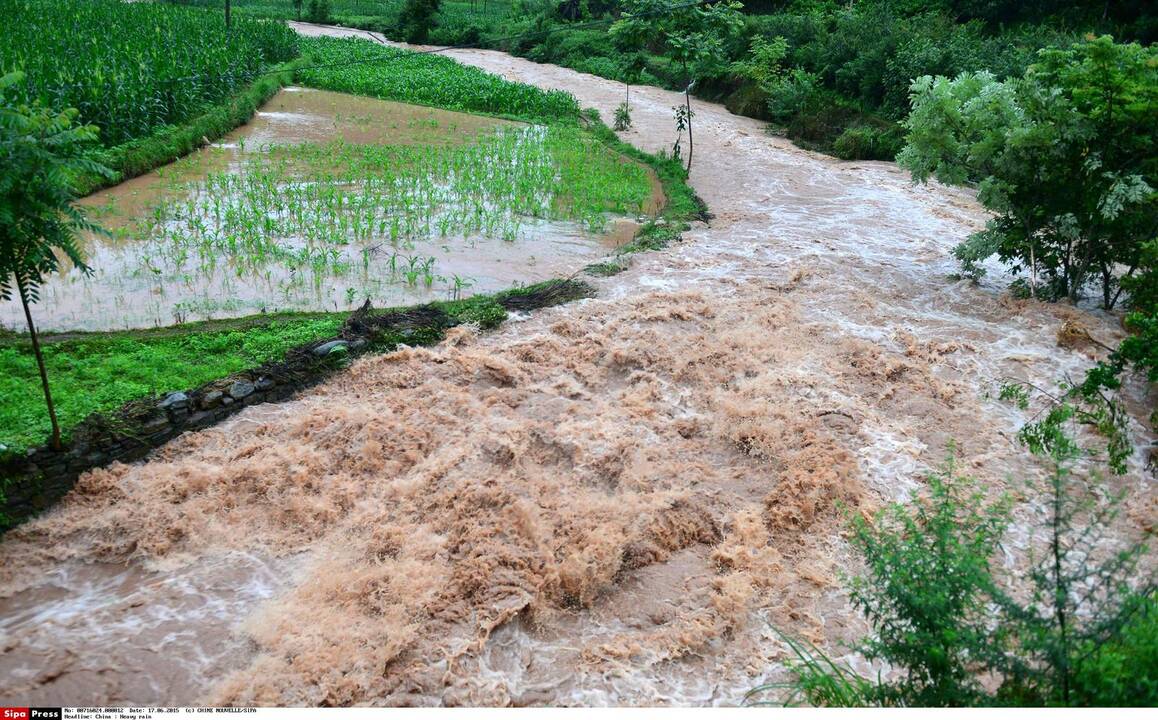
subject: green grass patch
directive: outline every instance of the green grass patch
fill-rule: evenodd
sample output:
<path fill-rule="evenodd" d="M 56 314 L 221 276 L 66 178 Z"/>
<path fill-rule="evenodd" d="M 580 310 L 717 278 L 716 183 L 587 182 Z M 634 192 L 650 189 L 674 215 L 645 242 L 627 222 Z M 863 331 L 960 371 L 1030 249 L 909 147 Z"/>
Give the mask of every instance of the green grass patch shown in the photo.
<path fill-rule="evenodd" d="M 591 264 L 584 268 L 584 272 L 590 275 L 598 277 L 608 277 L 616 275 L 626 270 L 628 266 L 620 260 L 615 260 L 605 261 Z"/>
<path fill-rule="evenodd" d="M 45 337 L 44 354 L 62 428 L 70 428 L 91 413 L 111 411 L 130 401 L 166 392 L 193 388 L 203 383 L 282 357 L 290 347 L 337 334 L 346 313 L 244 319 L 227 323 L 201 323 L 183 327 L 135 332 L 101 333 L 77 333 Z M 12 449 L 22 449 L 43 443 L 51 429 L 44 408 L 34 356 L 26 336 L 8 337 L 0 341 L 0 443 Z"/>
<path fill-rule="evenodd" d="M 663 213 L 666 217 L 684 221 L 693 219 L 706 220 L 710 219 L 710 214 L 706 205 L 687 182 L 688 175 L 681 161 L 663 153 L 656 155 L 647 153 L 620 139 L 610 127 L 603 123 L 597 111 L 593 109 L 586 109 L 582 115 L 586 129 L 597 139 L 606 146 L 620 154 L 649 166 L 655 171 L 663 187 L 666 199 Z"/>

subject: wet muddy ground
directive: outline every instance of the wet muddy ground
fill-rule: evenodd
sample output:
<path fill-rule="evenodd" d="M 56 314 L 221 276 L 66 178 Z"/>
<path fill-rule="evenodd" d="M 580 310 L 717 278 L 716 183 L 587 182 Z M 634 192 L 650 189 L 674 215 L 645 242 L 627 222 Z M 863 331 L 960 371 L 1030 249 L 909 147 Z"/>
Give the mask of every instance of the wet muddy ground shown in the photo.
<path fill-rule="evenodd" d="M 738 704 L 750 686 L 782 678 L 787 649 L 770 627 L 798 634 L 857 664 L 845 645 L 865 630 L 841 588 L 840 575 L 858 570 L 843 536 L 840 504 L 862 514 L 915 490 L 956 441 L 962 467 L 995 493 L 1042 471 L 1013 438 L 1030 415 L 988 397 L 999 377 L 1015 377 L 1048 386 L 1091 365 L 1098 348 L 1058 347 L 1057 332 L 1069 320 L 1109 345 L 1122 336 L 1116 317 L 1009 298 L 997 274 L 982 288 L 954 280 L 951 248 L 986 219 L 968 191 L 914 185 L 891 163 L 843 162 L 801 150 L 717 106 L 696 102 L 696 161 L 691 181 L 716 215 L 674 248 L 636 258 L 627 272 L 600 282 L 599 297 L 542 312 L 483 337 L 460 328 L 441 346 L 358 360 L 347 372 L 290 404 L 248 409 L 229 425 L 182 437 L 142 464 L 91 471 L 58 509 L 10 534 L 1 545 L 0 591 L 13 608 L 49 596 L 64 619 L 89 600 L 83 589 L 58 590 L 49 573 L 80 564 L 121 564 L 127 573 L 212 574 L 236 552 L 291 566 L 270 598 L 243 591 L 252 581 L 239 578 L 230 623 L 189 614 L 186 627 L 197 637 L 222 638 L 234 654 L 204 658 L 198 681 L 164 697 L 174 704 Z M 22 656 L 21 696 L 56 682 L 55 703 L 116 696 L 66 662 L 75 656 L 114 679 L 128 673 L 103 647 L 128 633 L 118 628 L 182 602 L 133 587 L 105 597 L 110 620 L 98 629 L 74 625 L 50 640 L 27 625 L 5 626 L 0 663 Z M 454 51 L 451 57 L 521 81 L 568 90 L 609 117 L 623 90 L 617 83 L 488 51 Z M 649 151 L 671 146 L 673 93 L 645 87 L 632 92 L 635 128 L 623 137 Z M 1114 486 L 1128 492 L 1120 533 L 1130 537 L 1152 525 L 1156 507 L 1153 478 L 1139 454 Z M 1021 504 L 1007 562 L 1022 563 L 1031 512 Z M 135 703 L 160 700 L 150 686 L 138 686 Z M 1140 445 L 1152 439 L 1137 417 L 1132 428 Z"/>
<path fill-rule="evenodd" d="M 576 222 L 529 218 L 479 231 L 447 232 L 437 209 L 429 232 L 397 222 L 398 217 L 417 214 L 419 207 L 379 212 L 380 220 L 365 236 L 308 237 L 296 229 L 266 232 L 243 217 L 256 201 L 251 195 L 264 172 L 286 191 L 300 162 L 291 149 L 276 150 L 286 165 L 266 168 L 272 147 L 312 143 L 331 152 L 333 143 L 423 148 L 483 144 L 497 132 L 533 132 L 524 125 L 486 117 L 291 86 L 277 94 L 244 126 L 187 158 L 86 198 L 82 204 L 107 234 L 89 233 L 83 238 L 85 255 L 94 272 L 87 276 L 69 265 L 43 286 L 36 319 L 43 329 L 66 331 L 128 329 L 285 310 L 349 310 L 369 298 L 378 307 L 409 305 L 497 290 L 571 274 L 607 255 L 635 225 L 636 217 L 613 220 L 605 231 L 593 232 Z M 0 326 L 19 328 L 24 323 L 19 304 L 0 303 Z M 331 211 L 315 224 L 331 227 L 350 219 L 351 212 Z M 317 212 L 317 199 L 267 213 Z M 249 178 L 248 184 L 226 183 L 210 175 L 225 173 Z M 663 194 L 656 180 L 653 200 L 639 210 L 653 213 Z M 407 269 L 429 269 L 409 278 Z M 337 185 L 326 191 L 352 191 Z M 190 202 L 189 210 L 172 211 Z"/>

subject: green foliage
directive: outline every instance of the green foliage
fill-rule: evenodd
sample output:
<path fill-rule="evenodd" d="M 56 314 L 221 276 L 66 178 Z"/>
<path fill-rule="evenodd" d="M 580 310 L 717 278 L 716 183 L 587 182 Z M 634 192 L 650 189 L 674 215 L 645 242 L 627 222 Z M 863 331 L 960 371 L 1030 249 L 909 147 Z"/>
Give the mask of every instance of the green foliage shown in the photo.
<path fill-rule="evenodd" d="M 101 139 L 108 147 L 145 136 L 161 126 L 178 123 L 201 113 L 239 90 L 268 65 L 289 60 L 297 55 L 297 35 L 282 24 L 237 17 L 227 33 L 222 13 L 143 2 L 127 3 L 116 0 L 0 0 L 0 11 L 7 24 L 0 40 L 0 74 L 20 70 L 28 77 L 15 99 L 23 102 L 38 101 L 49 107 L 77 107 L 79 122 L 102 127 Z"/>
<path fill-rule="evenodd" d="M 672 107 L 677 136 L 672 148 L 672 158 L 681 159 L 681 144 L 684 131 L 689 129 L 691 121 L 695 114 L 689 105 L 684 104 Z"/>
<path fill-rule="evenodd" d="M 833 151 L 836 156 L 848 160 L 888 160 L 893 158 L 904 145 L 903 138 L 894 126 L 880 127 L 856 126 L 845 129 L 833 144 Z"/>
<path fill-rule="evenodd" d="M 303 51 L 319 66 L 299 71 L 300 82 L 314 87 L 448 109 L 521 118 L 528 121 L 574 123 L 578 114 L 578 104 L 571 95 L 562 91 L 544 91 L 528 85 L 512 82 L 441 56 L 413 53 L 356 39 L 311 38 L 302 40 Z"/>
<path fill-rule="evenodd" d="M 86 195 L 102 188 L 142 174 L 183 157 L 203 146 L 205 140 L 215 140 L 247 122 L 262 105 L 293 78 L 293 66 L 302 60 L 297 60 L 284 66 L 285 72 L 270 73 L 262 76 L 227 100 L 211 107 L 203 114 L 189 119 L 178 125 L 163 126 L 147 136 L 128 141 L 120 145 L 91 153 L 92 158 L 115 172 L 113 176 L 83 174 L 77 177 L 77 195 Z"/>
<path fill-rule="evenodd" d="M 627 0 L 619 19 L 611 26 L 610 34 L 618 42 L 625 45 L 644 45 L 654 52 L 668 57 L 683 70 L 687 81 L 722 75 L 729 67 L 727 43 L 740 32 L 742 24 L 742 4 L 733 0 L 726 0 L 708 5 L 671 9 L 673 4 L 665 0 Z"/>
<path fill-rule="evenodd" d="M 1143 244 L 1139 265 L 1140 271 L 1134 275 L 1122 279 L 1122 285 L 1128 293 L 1128 304 L 1131 310 L 1124 323 L 1130 333 L 1110 355 L 1090 369 L 1081 383 L 1070 389 L 1070 397 L 1087 406 L 1098 404 L 1112 408 L 1118 415 L 1125 416 L 1116 395 L 1127 372 L 1136 373 L 1152 384 L 1158 382 L 1158 239 Z M 1153 409 L 1150 419 L 1152 426 L 1158 427 L 1158 409 Z M 1120 438 L 1126 433 L 1124 426 L 1116 437 Z"/>
<path fill-rule="evenodd" d="M 989 73 L 966 73 L 953 80 L 924 76 L 913 83 L 913 111 L 907 122 L 909 144 L 897 159 L 918 181 L 933 176 L 944 182 L 978 181 L 980 200 L 997 215 L 984 230 L 957 252 L 967 272 L 976 275 L 980 262 L 994 252 L 1015 270 L 1028 272 L 1031 293 L 1077 300 L 1091 282 L 1100 285 L 1103 308 L 1114 307 L 1123 292 L 1119 268 L 1132 275 L 1144 261 L 1143 247 L 1158 231 L 1158 129 L 1152 120 L 1158 112 L 1158 51 L 1134 44 L 1122 45 L 1105 36 L 1079 43 L 1066 50 L 1051 49 L 1040 52 L 1039 60 L 1019 80 L 999 81 Z"/>
<path fill-rule="evenodd" d="M 424 43 L 428 38 L 430 31 L 436 24 L 436 18 L 440 5 L 440 0 L 405 0 L 398 18 L 402 33 L 407 41 L 413 43 Z"/>
<path fill-rule="evenodd" d="M 83 272 L 90 272 L 81 255 L 75 233 L 81 229 L 96 229 L 72 203 L 75 193 L 72 180 L 78 174 L 100 175 L 112 172 L 84 157 L 85 147 L 97 140 L 96 128 L 90 125 L 74 126 L 77 110 L 70 108 L 60 112 L 37 105 L 18 104 L 14 97 L 24 80 L 23 73 L 15 72 L 0 76 L 0 155 L 3 171 L 0 175 L 0 300 L 11 300 L 14 294 L 22 304 L 36 360 L 54 447 L 61 446 L 60 429 L 29 305 L 39 300 L 39 289 L 44 276 L 58 271 L 62 255 Z"/>
<path fill-rule="evenodd" d="M 795 676 L 791 682 L 764 684 L 751 689 L 745 696 L 745 704 L 755 706 L 768 705 L 795 707 L 805 704 L 815 707 L 865 707 L 875 704 L 878 700 L 875 684 L 847 667 L 834 661 L 812 643 L 777 631 L 773 628 L 793 653 L 794 658 L 786 663 Z"/>
<path fill-rule="evenodd" d="M 761 686 L 752 691 L 750 699 L 829 706 L 918 706 L 1144 704 L 1153 698 L 1158 679 L 1153 662 L 1130 663 L 1128 659 L 1149 660 L 1156 653 L 1154 579 L 1138 573 L 1137 561 L 1145 545 L 1126 545 L 1107 551 L 1105 532 L 1117 511 L 1117 500 L 1103 498 L 1093 485 L 1069 472 L 1073 457 L 1058 444 L 1052 457 L 1054 471 L 1044 485 L 1030 488 L 1043 499 L 1027 576 L 1006 575 L 993 560 L 1000 548 L 1009 522 L 1009 500 L 987 501 L 971 481 L 956 474 L 952 466 L 930 478 L 927 496 L 883 510 L 872 522 L 854 519 L 852 544 L 866 560 L 867 574 L 852 581 L 852 600 L 873 626 L 873 633 L 859 646 L 865 656 L 894 668 L 890 678 L 866 678 L 826 657 L 819 649 L 790 639 L 796 659 L 790 666 L 795 678 L 787 684 Z"/>
<path fill-rule="evenodd" d="M 781 2 L 777 0 L 749 0 L 741 15 L 721 10 L 665 12 L 676 0 L 623 3 L 600 0 L 553 2 L 549 0 L 443 0 L 427 41 L 438 44 L 476 44 L 626 82 L 684 89 L 690 77 L 698 78 L 697 95 L 711 100 L 726 99 L 730 109 L 775 121 L 783 131 L 806 146 L 827 150 L 848 129 L 901 121 L 909 111 L 908 94 L 912 79 L 926 74 L 950 76 L 986 70 L 999 79 L 1021 75 L 1043 46 L 1066 47 L 1088 31 L 1113 32 L 1116 36 L 1148 42 L 1158 38 L 1158 20 L 1140 0 L 1117 3 L 1004 2 L 996 0 L 885 0 Z M 404 0 L 333 0 L 335 17 L 342 22 L 383 32 L 393 39 L 406 39 L 406 24 L 399 19 Z M 233 0 L 241 11 L 276 17 L 291 17 L 289 4 L 272 0 Z M 781 79 L 770 111 L 768 94 L 761 87 L 771 66 Z M 764 53 L 783 39 L 786 53 L 775 66 Z M 615 33 L 583 24 L 594 20 L 621 21 Z M 648 28 L 673 27 L 672 44 L 664 32 L 648 32 Z M 710 24 L 728 17 L 724 33 Z M 208 6 L 221 0 L 180 0 Z M 644 9 L 654 11 L 659 20 L 643 17 Z M 643 32 L 625 32 L 632 25 Z"/>
<path fill-rule="evenodd" d="M 776 37 L 770 40 L 758 35 L 752 39 L 748 54 L 742 59 L 734 61 L 729 68 L 731 72 L 754 82 L 763 89 L 767 87 L 769 83 L 776 81 L 783 72 L 782 64 L 788 53 L 788 43 L 784 37 Z"/>
<path fill-rule="evenodd" d="M 306 13 L 306 20 L 315 23 L 327 23 L 331 21 L 331 5 L 330 0 L 309 0 Z"/>
<path fill-rule="evenodd" d="M 898 680 L 876 684 L 869 697 L 881 704 L 947 706 L 976 704 L 984 692 L 978 674 L 979 668 L 999 665 L 1005 642 L 1000 629 L 992 628 L 984 601 L 994 593 L 991 562 L 1008 522 L 1009 503 L 1005 499 L 989 505 L 970 480 L 957 475 L 952 463 L 928 479 L 928 497 L 917 500 L 910 508 L 894 504 L 878 514 L 873 523 L 854 518 L 852 544 L 866 560 L 868 574 L 852 582 L 852 601 L 874 625 L 874 636 L 863 643 L 862 650 L 869 660 L 881 660 L 904 671 Z"/>
<path fill-rule="evenodd" d="M 56 111 L 36 105 L 21 104 L 23 76 L 20 72 L 0 76 L 0 159 L 4 169 L 0 176 L 0 300 L 9 300 L 16 294 L 34 303 L 43 277 L 59 270 L 61 254 L 79 268 L 87 269 L 76 241 L 76 230 L 93 228 L 82 212 L 71 204 L 75 196 L 71 180 L 79 173 L 108 174 L 108 170 L 85 157 L 86 149 L 98 139 L 95 126 L 74 124 L 78 114 L 75 109 Z"/>
<path fill-rule="evenodd" d="M 614 115 L 613 127 L 617 131 L 624 131 L 628 129 L 632 126 L 632 121 L 629 106 L 625 102 L 618 105 L 615 110 Z"/>
<path fill-rule="evenodd" d="M 1131 601 L 1136 604 L 1115 638 L 1103 643 L 1087 641 L 1078 648 L 1078 655 L 1084 658 L 1081 671 L 1073 677 L 1070 690 L 1075 705 L 1090 707 L 1110 707 L 1114 706 L 1153 707 L 1158 706 L 1158 674 L 1138 670 L 1158 667 L 1158 606 L 1152 598 L 1136 598 Z"/>
<path fill-rule="evenodd" d="M 590 275 L 600 277 L 608 277 L 616 275 L 626 270 L 627 266 L 622 261 L 616 260 L 590 264 L 583 270 Z"/>

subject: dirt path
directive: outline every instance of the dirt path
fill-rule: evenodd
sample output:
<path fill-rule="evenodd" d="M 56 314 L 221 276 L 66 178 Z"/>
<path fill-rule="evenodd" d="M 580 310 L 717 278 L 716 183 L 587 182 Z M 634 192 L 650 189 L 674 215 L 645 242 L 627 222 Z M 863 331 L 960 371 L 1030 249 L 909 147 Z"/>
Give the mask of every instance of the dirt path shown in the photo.
<path fill-rule="evenodd" d="M 836 576 L 855 567 L 841 536 L 840 502 L 860 512 L 909 493 L 956 439 L 965 468 L 997 490 L 1007 478 L 1037 472 L 1011 437 L 1027 416 L 984 396 L 998 376 L 1014 376 L 1046 385 L 1089 366 L 1090 356 L 1056 345 L 1062 321 L 1075 319 L 1108 344 L 1121 334 L 1112 317 L 1009 299 L 996 289 L 952 281 L 951 248 L 985 219 L 968 192 L 912 185 L 891 163 L 846 163 L 798 149 L 718 106 L 696 102 L 696 163 L 691 180 L 716 216 L 668 251 L 638 257 L 629 271 L 601 282 L 598 298 L 547 311 L 481 338 L 462 328 L 440 347 L 359 360 L 348 372 L 291 404 L 249 409 L 228 426 L 182 437 L 146 463 L 91 472 L 61 507 L 9 536 L 0 547 L 3 698 L 71 704 L 122 700 L 254 704 L 734 704 L 760 680 L 778 677 L 785 650 L 766 623 L 836 647 L 862 631 Z M 622 86 L 595 77 L 485 51 L 455 51 L 451 57 L 524 82 L 568 90 L 609 118 Z M 671 145 L 676 94 L 653 88 L 632 88 L 634 129 L 623 137 L 649 151 Z M 1126 516 L 1131 527 L 1153 522 L 1153 480 L 1137 458 Z M 177 662 L 141 648 L 152 636 L 202 649 Z M 122 621 L 89 627 L 68 619 L 87 601 Z M 82 571 L 108 576 L 83 598 L 62 574 Z M 149 588 L 177 577 L 189 592 L 160 594 Z M 175 606 L 184 637 L 156 618 Z M 140 617 L 146 640 L 135 640 L 121 628 Z M 208 579 L 224 564 L 234 594 Z M 38 597 L 56 608 L 26 619 Z M 196 681 L 165 680 L 191 669 Z M 151 682 L 125 679 L 136 668 Z M 105 651 L 118 638 L 123 655 Z"/>

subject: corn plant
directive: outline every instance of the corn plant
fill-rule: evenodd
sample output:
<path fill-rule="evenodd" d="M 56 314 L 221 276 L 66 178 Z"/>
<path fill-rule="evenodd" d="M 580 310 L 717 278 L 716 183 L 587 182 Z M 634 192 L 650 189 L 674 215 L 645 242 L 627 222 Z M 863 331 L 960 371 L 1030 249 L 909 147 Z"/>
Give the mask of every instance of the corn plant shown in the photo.
<path fill-rule="evenodd" d="M 205 107 L 230 96 L 270 64 L 288 60 L 298 55 L 298 36 L 281 23 L 236 17 L 227 33 L 221 12 L 141 2 L 127 3 L 116 0 L 0 0 L 0 12 L 7 23 L 0 37 L 0 75 L 21 70 L 28 78 L 19 90 L 21 102 L 38 101 L 49 107 L 77 107 L 80 122 L 100 126 L 102 143 L 109 147 L 146 135 L 162 125 L 175 124 L 204 111 Z"/>

